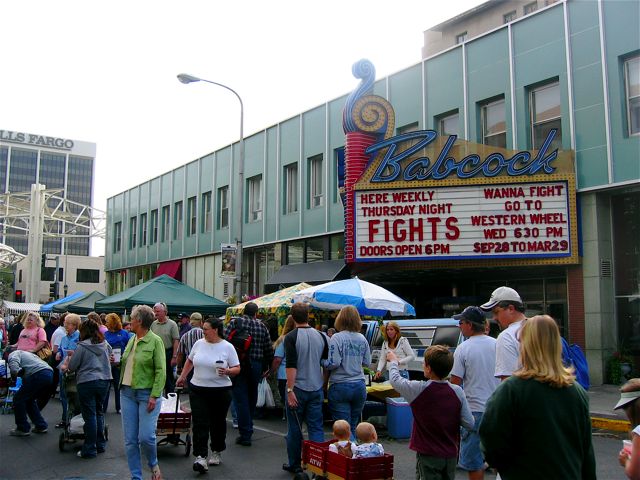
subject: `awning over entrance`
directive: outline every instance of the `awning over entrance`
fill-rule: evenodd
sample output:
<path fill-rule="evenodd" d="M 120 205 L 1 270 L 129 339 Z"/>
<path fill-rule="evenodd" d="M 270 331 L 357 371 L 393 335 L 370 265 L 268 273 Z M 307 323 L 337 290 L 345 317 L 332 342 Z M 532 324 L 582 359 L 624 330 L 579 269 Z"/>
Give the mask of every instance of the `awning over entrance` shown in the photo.
<path fill-rule="evenodd" d="M 181 281 L 181 270 L 182 260 L 175 260 L 173 261 L 165 262 L 160 264 L 155 274 L 155 277 L 165 274 L 177 280 Z"/>
<path fill-rule="evenodd" d="M 284 265 L 266 281 L 264 287 L 265 293 L 269 293 L 303 282 L 314 285 L 330 281 L 346 279 L 350 278 L 349 270 L 343 260 L 327 260 L 327 261 L 286 265 Z"/>

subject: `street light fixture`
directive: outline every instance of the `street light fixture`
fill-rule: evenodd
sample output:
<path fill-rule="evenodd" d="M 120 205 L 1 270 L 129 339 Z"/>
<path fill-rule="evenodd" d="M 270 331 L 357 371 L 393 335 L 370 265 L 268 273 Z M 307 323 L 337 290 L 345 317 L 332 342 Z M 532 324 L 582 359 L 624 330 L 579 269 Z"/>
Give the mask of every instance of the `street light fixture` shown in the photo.
<path fill-rule="evenodd" d="M 244 136 L 243 132 L 244 116 L 244 108 L 242 99 L 236 91 L 229 87 L 223 84 L 183 73 L 176 76 L 180 82 L 186 84 L 197 82 L 203 82 L 212 84 L 226 89 L 233 93 L 237 98 L 240 104 L 240 127 L 239 156 L 238 169 L 239 183 L 237 195 L 237 234 L 236 243 L 237 247 L 236 258 L 236 269 L 235 286 L 234 291 L 236 295 L 236 299 L 239 304 L 242 300 L 242 250 L 243 246 L 242 242 L 244 217 L 243 216 L 244 192 Z"/>

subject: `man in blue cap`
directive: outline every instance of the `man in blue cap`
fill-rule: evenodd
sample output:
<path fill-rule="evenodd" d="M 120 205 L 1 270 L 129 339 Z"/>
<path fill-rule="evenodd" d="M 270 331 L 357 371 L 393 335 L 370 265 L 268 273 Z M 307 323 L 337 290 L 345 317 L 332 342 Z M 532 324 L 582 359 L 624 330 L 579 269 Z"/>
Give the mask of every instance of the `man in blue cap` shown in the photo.
<path fill-rule="evenodd" d="M 468 472 L 469 480 L 480 480 L 484 478 L 484 460 L 480 447 L 480 439 L 478 433 L 487 400 L 493 393 L 499 383 L 498 379 L 494 376 L 496 355 L 496 340 L 486 334 L 486 320 L 483 310 L 476 306 L 469 306 L 460 314 L 452 316 L 459 321 L 459 326 L 462 334 L 467 340 L 458 346 L 454 353 L 454 362 L 451 374 L 450 383 L 463 386 L 465 395 L 474 418 L 474 426 L 472 430 L 465 430 L 462 436 L 458 466 Z"/>

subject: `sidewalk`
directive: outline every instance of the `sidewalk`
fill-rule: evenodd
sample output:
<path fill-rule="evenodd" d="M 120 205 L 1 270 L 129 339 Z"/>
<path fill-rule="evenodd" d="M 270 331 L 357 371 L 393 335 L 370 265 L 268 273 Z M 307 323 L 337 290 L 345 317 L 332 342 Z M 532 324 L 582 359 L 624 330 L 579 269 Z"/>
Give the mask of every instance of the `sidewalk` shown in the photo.
<path fill-rule="evenodd" d="M 631 427 L 623 410 L 613 410 L 620 397 L 619 386 L 605 384 L 598 386 L 591 386 L 588 391 L 592 424 L 594 428 L 624 432 L 628 432 Z"/>

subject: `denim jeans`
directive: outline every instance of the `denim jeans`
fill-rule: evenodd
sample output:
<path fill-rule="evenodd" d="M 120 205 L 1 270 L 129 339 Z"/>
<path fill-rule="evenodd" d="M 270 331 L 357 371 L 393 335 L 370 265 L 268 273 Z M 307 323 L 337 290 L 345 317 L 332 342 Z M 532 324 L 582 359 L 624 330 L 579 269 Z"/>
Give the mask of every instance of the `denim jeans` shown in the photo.
<path fill-rule="evenodd" d="M 53 379 L 53 372 L 47 369 L 39 371 L 31 375 L 23 377 L 23 382 L 21 388 L 15 393 L 14 400 L 14 416 L 17 429 L 24 432 L 29 432 L 31 427 L 27 418 L 28 417 L 37 429 L 46 429 L 48 425 L 44 418 L 43 418 L 37 405 L 37 399 L 44 393 L 49 393 Z"/>
<path fill-rule="evenodd" d="M 360 421 L 362 411 L 367 397 L 365 383 L 362 379 L 354 382 L 334 383 L 330 384 L 328 393 L 329 407 L 331 411 L 333 420 L 346 420 L 351 425 L 351 438 L 355 441 L 355 433 L 357 425 Z"/>
<path fill-rule="evenodd" d="M 111 370 L 113 379 L 110 383 L 108 388 L 103 402 L 103 413 L 107 412 L 110 396 L 111 384 L 113 384 L 115 401 L 115 409 L 118 413 L 121 410 L 120 399 L 119 378 L 120 380 L 120 367 L 112 365 Z"/>
<path fill-rule="evenodd" d="M 84 425 L 83 429 L 85 437 L 84 443 L 81 451 L 83 457 L 95 457 L 98 452 L 104 452 L 106 445 L 106 440 L 104 436 L 104 414 L 102 407 L 105 395 L 109 387 L 109 380 L 94 380 L 77 384 L 78 396 Z"/>
<path fill-rule="evenodd" d="M 132 480 L 142 480 L 141 449 L 144 453 L 149 467 L 151 468 L 157 464 L 156 429 L 157 421 L 163 399 L 158 398 L 153 412 L 147 412 L 147 403 L 152 389 L 135 389 L 122 385 L 120 391 L 122 411 L 122 420 L 125 445 L 125 451 Z"/>
<path fill-rule="evenodd" d="M 208 448 L 207 444 L 210 438 L 211 451 L 220 452 L 226 450 L 226 432 L 227 428 L 226 417 L 231 399 L 231 387 L 201 387 L 190 384 L 189 389 L 189 396 L 192 412 L 193 434 L 193 455 L 207 458 Z"/>
<path fill-rule="evenodd" d="M 233 379 L 232 395 L 237 414 L 239 435 L 242 440 L 250 441 L 253 433 L 253 419 L 256 407 L 258 384 L 262 377 L 262 362 L 251 360 L 251 369 L 246 369 Z"/>
<path fill-rule="evenodd" d="M 302 435 L 301 426 L 303 422 L 307 422 L 307 427 L 309 440 L 319 442 L 324 441 L 323 420 L 323 415 L 322 410 L 324 397 L 322 389 L 315 391 L 307 391 L 294 387 L 294 392 L 296 396 L 298 404 L 297 408 L 293 409 L 288 406 L 286 408 L 288 429 L 286 440 L 289 466 L 301 466 L 301 461 L 302 443 L 303 439 Z"/>

